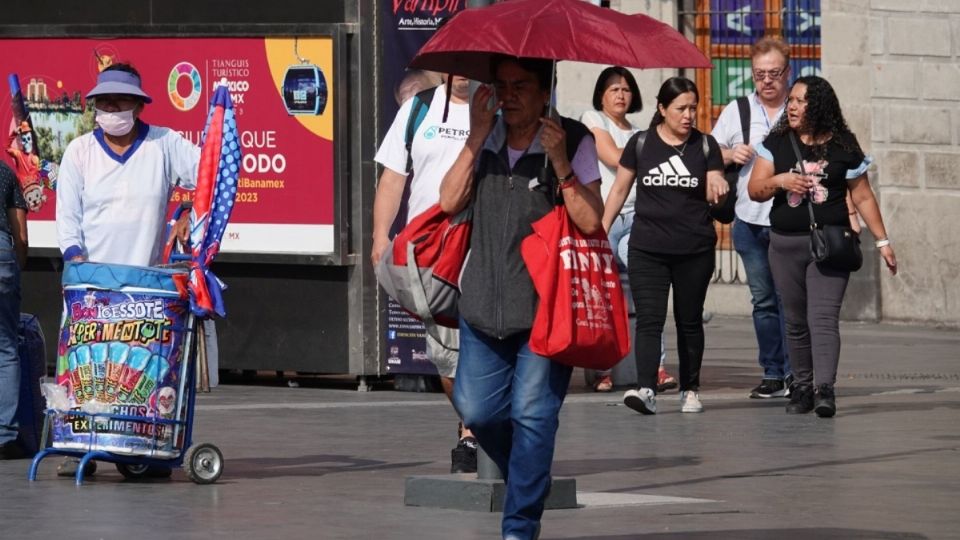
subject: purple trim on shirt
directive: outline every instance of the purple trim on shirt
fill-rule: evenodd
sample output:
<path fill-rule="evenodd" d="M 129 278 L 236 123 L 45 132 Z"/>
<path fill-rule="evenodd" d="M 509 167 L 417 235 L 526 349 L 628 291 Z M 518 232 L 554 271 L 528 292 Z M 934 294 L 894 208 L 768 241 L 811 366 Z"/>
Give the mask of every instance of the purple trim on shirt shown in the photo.
<path fill-rule="evenodd" d="M 139 120 L 134 128 L 139 130 L 136 137 L 130 148 L 122 155 L 117 154 L 108 144 L 105 140 L 102 128 L 98 127 L 93 131 L 94 137 L 108 156 L 119 163 L 123 164 L 132 157 L 145 139 L 150 129 L 149 125 Z"/>
<path fill-rule="evenodd" d="M 65 261 L 69 261 L 78 256 L 82 257 L 84 253 L 82 248 L 76 245 L 72 245 L 65 249 L 63 253 L 63 258 Z"/>

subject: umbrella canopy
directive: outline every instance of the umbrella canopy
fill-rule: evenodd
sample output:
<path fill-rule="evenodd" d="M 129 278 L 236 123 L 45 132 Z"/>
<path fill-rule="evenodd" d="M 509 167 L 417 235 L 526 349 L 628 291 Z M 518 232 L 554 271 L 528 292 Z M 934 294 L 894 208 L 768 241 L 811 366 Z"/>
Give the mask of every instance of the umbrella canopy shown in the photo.
<path fill-rule="evenodd" d="M 210 316 L 213 312 L 223 317 L 225 313 L 221 293 L 224 284 L 208 269 L 219 249 L 220 243 L 235 202 L 239 169 L 241 164 L 241 149 L 232 102 L 226 84 L 221 84 L 216 90 L 212 99 L 203 136 L 196 191 L 190 217 L 191 268 L 190 275 L 191 309 L 198 316 Z"/>
<path fill-rule="evenodd" d="M 490 61 L 494 55 L 501 54 L 518 57 L 576 61 L 639 68 L 709 68 L 712 64 L 692 43 L 672 27 L 645 15 L 628 15 L 610 9 L 598 7 L 582 0 L 510 0 L 486 7 L 463 10 L 445 23 L 420 50 L 409 67 L 461 75 L 481 82 L 491 82 Z"/>

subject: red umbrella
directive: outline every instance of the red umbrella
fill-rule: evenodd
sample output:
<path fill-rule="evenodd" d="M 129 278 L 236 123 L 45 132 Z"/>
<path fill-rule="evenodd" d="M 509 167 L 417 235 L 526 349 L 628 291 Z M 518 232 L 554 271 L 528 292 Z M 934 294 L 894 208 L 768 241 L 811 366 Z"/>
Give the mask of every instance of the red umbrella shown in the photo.
<path fill-rule="evenodd" d="M 489 6 L 461 11 L 443 25 L 421 49 L 409 67 L 461 75 L 481 82 L 491 82 L 490 60 L 493 55 L 502 54 L 519 57 L 578 61 L 638 68 L 709 68 L 712 64 L 692 43 L 672 27 L 642 14 L 628 15 L 610 9 L 598 7 L 582 0 L 510 0 Z"/>

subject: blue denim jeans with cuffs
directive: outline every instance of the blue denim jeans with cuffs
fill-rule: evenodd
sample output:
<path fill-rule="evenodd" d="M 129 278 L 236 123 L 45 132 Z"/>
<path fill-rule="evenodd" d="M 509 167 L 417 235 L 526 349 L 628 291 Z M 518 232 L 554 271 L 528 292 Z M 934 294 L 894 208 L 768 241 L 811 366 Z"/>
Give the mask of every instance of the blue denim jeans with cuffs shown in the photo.
<path fill-rule="evenodd" d="M 20 381 L 20 363 L 18 353 L 21 292 L 20 285 L 20 270 L 16 258 L 12 238 L 8 232 L 0 232 L 0 445 L 15 440 L 18 434 L 18 428 L 15 418 L 18 404 Z"/>

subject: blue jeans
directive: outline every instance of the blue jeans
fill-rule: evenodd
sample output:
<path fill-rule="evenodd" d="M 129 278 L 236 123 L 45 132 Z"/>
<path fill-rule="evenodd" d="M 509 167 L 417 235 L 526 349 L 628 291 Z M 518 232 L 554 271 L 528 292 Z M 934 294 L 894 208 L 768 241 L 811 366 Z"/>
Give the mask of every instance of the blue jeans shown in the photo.
<path fill-rule="evenodd" d="M 635 213 L 631 213 L 618 215 L 613 222 L 608 233 L 608 239 L 617 262 L 620 272 L 625 272 L 627 268 L 627 261 L 628 245 Z"/>
<path fill-rule="evenodd" d="M 763 370 L 763 378 L 784 380 L 791 372 L 785 341 L 785 333 L 782 301 L 775 285 L 768 258 L 768 252 L 770 241 L 770 227 L 751 224 L 736 219 L 732 229 L 732 235 L 736 250 L 744 264 L 753 306 L 752 314 L 759 351 L 759 363 Z"/>
<path fill-rule="evenodd" d="M 529 332 L 523 332 L 501 340 L 476 331 L 460 319 L 460 356 L 456 373 L 453 402 L 465 425 L 472 430 L 482 448 L 502 472 L 506 485 L 502 524 L 502 535 L 526 539 L 534 539 L 544 508 L 544 502 L 551 484 L 550 473 L 559 421 L 558 416 L 569 385 L 572 369 L 532 353 L 529 347 Z"/>
<path fill-rule="evenodd" d="M 20 270 L 15 256 L 12 238 L 8 233 L 0 232 L 0 444 L 15 440 L 18 434 L 17 424 L 15 418 L 18 404 L 20 381 L 20 366 L 18 352 L 18 332 L 20 316 Z"/>

